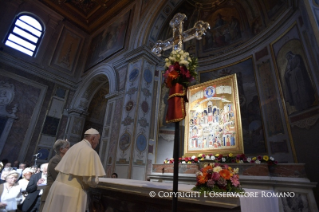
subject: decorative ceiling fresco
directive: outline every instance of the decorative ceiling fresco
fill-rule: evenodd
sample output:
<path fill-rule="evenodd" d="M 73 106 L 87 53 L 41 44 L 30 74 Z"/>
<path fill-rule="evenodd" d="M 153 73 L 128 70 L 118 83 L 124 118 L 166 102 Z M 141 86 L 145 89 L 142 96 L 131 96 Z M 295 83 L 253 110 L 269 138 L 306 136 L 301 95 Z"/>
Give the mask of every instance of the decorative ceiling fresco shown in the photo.
<path fill-rule="evenodd" d="M 158 40 L 165 40 L 171 36 L 172 36 L 172 30 L 168 23 L 176 13 L 183 13 L 187 16 L 187 20 L 184 23 L 184 30 L 186 30 L 193 27 L 198 20 L 202 20 L 209 23 L 211 27 L 201 41 L 192 40 L 184 44 L 184 49 L 189 52 L 195 54 L 201 58 L 219 55 L 230 51 L 246 42 L 269 26 L 278 16 L 288 8 L 289 4 L 289 0 L 248 0 L 244 1 L 240 0 L 218 0 L 214 1 L 204 0 L 185 0 L 178 6 L 174 10 L 166 20 L 160 33 Z M 169 55 L 169 51 L 165 53 Z"/>
<path fill-rule="evenodd" d="M 98 29 L 104 24 L 118 14 L 131 3 L 134 1 L 128 0 L 120 0 L 122 1 L 114 0 L 38 0 L 48 6 L 63 16 L 68 20 L 74 23 L 86 32 L 91 33 Z"/>

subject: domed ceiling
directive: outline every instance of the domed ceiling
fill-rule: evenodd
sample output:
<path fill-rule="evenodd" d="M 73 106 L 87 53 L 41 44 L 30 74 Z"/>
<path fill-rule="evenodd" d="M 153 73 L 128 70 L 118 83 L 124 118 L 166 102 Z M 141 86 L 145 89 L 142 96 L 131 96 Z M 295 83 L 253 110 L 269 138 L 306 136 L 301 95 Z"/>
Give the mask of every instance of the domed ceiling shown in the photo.
<path fill-rule="evenodd" d="M 159 34 L 159 40 L 165 40 L 173 35 L 168 23 L 176 13 L 183 13 L 187 16 L 187 20 L 184 23 L 184 30 L 186 30 L 193 27 L 195 22 L 199 20 L 202 20 L 209 23 L 211 27 L 206 33 L 202 40 L 198 41 L 194 39 L 185 43 L 183 48 L 187 51 L 196 55 L 201 58 L 215 56 L 228 52 L 245 43 L 250 39 L 258 34 L 273 23 L 274 20 L 280 16 L 289 6 L 291 1 L 287 0 L 245 0 L 218 0 L 214 1 L 204 0 L 185 0 L 178 6 L 174 10 L 166 20 L 160 33 Z"/>

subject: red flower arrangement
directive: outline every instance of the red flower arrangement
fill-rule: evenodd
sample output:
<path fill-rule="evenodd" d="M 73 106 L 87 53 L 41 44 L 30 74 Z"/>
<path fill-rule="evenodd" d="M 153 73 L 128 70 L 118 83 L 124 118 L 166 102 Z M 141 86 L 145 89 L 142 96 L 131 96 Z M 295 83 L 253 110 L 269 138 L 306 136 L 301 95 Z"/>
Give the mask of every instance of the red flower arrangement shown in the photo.
<path fill-rule="evenodd" d="M 202 171 L 197 172 L 196 176 L 197 178 L 197 184 L 192 190 L 201 192 L 202 194 L 205 190 L 207 192 L 215 191 L 213 192 L 241 192 L 245 191 L 240 186 L 238 171 L 240 170 L 238 168 L 234 169 L 233 169 L 227 165 L 221 165 L 218 163 L 212 164 L 214 165 L 208 165 L 205 167 L 200 170 Z"/>
<path fill-rule="evenodd" d="M 190 82 L 194 81 L 197 75 L 197 73 L 195 70 L 197 66 L 197 58 L 191 57 L 190 58 L 189 53 L 182 50 L 176 50 L 172 51 L 169 57 L 165 59 L 165 63 L 166 73 L 165 71 L 164 77 L 165 83 L 168 88 L 171 88 L 174 84 L 178 83 L 182 85 L 186 88 L 189 86 Z"/>

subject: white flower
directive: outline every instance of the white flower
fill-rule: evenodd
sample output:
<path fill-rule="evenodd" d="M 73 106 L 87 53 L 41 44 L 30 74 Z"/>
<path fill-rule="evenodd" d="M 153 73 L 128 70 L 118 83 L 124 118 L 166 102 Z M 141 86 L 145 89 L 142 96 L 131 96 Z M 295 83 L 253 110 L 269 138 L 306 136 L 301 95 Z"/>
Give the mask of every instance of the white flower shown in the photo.
<path fill-rule="evenodd" d="M 272 157 L 268 158 L 272 161 L 274 161 L 274 158 Z"/>
<path fill-rule="evenodd" d="M 260 164 L 262 162 L 258 160 L 255 161 L 256 164 Z"/>
<path fill-rule="evenodd" d="M 219 166 L 217 166 L 213 168 L 213 171 L 215 172 L 219 172 L 223 169 Z"/>
<path fill-rule="evenodd" d="M 205 159 L 210 159 L 210 157 L 211 156 L 207 155 L 206 154 Z"/>
<path fill-rule="evenodd" d="M 225 162 L 226 160 L 227 159 L 223 157 L 222 160 L 222 162 Z"/>
<path fill-rule="evenodd" d="M 197 172 L 196 173 L 196 177 L 199 176 L 203 176 L 203 173 L 199 171 Z"/>
<path fill-rule="evenodd" d="M 244 163 L 243 160 L 240 160 L 239 163 Z"/>
<path fill-rule="evenodd" d="M 186 164 L 186 162 L 184 161 L 182 161 L 182 164 Z"/>
<path fill-rule="evenodd" d="M 247 158 L 247 162 L 251 162 L 251 158 L 249 158 L 251 157 Z"/>
<path fill-rule="evenodd" d="M 239 168 L 234 168 L 233 171 L 234 173 L 238 173 L 239 172 Z"/>
<path fill-rule="evenodd" d="M 195 159 L 197 157 L 194 155 L 190 158 Z"/>
<path fill-rule="evenodd" d="M 168 67 L 172 64 L 169 62 L 168 62 L 164 64 L 166 65 L 164 66 Z"/>
<path fill-rule="evenodd" d="M 215 156 L 211 156 L 211 160 L 215 160 Z"/>
<path fill-rule="evenodd" d="M 181 65 L 185 65 L 188 69 L 188 64 L 190 63 L 184 60 L 181 60 L 180 63 Z"/>

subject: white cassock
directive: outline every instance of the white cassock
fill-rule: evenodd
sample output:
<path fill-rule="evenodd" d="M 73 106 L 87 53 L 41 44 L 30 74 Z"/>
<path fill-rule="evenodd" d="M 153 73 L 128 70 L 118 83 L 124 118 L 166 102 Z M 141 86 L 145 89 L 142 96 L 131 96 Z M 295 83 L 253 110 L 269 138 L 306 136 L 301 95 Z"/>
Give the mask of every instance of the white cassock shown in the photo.
<path fill-rule="evenodd" d="M 105 172 L 98 155 L 89 142 L 85 138 L 82 141 L 72 146 L 62 158 L 62 159 L 56 167 L 55 170 L 60 171 L 55 181 L 52 185 L 44 205 L 43 212 L 85 212 L 87 205 L 87 193 L 83 188 L 90 186 L 91 187 L 96 187 L 99 181 L 98 177 L 105 176 Z"/>

